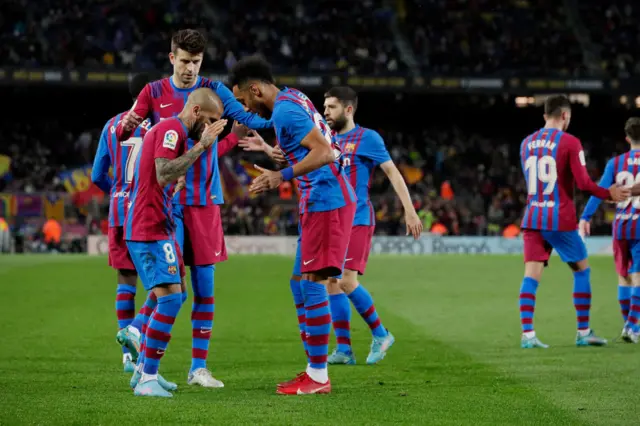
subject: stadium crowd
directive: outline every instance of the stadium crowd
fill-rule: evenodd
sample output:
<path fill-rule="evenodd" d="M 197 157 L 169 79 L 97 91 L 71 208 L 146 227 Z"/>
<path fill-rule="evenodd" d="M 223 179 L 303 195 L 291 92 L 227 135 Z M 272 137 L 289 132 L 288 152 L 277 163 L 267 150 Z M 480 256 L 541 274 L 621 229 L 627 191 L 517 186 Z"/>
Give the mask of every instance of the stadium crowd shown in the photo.
<path fill-rule="evenodd" d="M 345 3 L 334 0 L 259 1 L 238 0 L 221 7 L 204 0 L 157 0 L 142 3 L 119 0 L 107 3 L 94 0 L 45 0 L 35 9 L 26 7 L 28 0 L 11 0 L 0 3 L 0 66 L 50 66 L 70 68 L 101 68 L 169 70 L 170 65 L 166 58 L 171 32 L 176 28 L 188 26 L 201 28 L 210 40 L 206 53 L 205 70 L 225 73 L 241 56 L 259 52 L 270 58 L 277 72 L 348 72 L 354 74 L 381 74 L 402 72 L 408 68 L 396 44 L 404 36 L 422 71 L 433 73 L 484 73 L 547 75 L 586 75 L 582 50 L 569 23 L 566 2 L 519 0 L 403 0 L 395 2 L 372 0 Z M 599 46 L 603 70 L 615 76 L 628 76 L 639 72 L 637 57 L 639 33 L 637 7 L 629 0 L 605 2 L 590 0 L 578 2 L 577 14 L 589 32 L 591 40 Z"/>

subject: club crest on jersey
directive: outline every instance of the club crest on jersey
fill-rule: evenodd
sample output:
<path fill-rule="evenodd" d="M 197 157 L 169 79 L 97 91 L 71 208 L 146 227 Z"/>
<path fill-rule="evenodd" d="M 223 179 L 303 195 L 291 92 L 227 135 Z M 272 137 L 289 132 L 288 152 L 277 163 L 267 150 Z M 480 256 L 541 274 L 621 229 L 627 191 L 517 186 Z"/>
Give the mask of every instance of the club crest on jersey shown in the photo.
<path fill-rule="evenodd" d="M 345 152 L 348 153 L 352 153 L 355 149 L 355 144 L 353 143 L 347 143 L 345 147 Z"/>
<path fill-rule="evenodd" d="M 178 139 L 178 133 L 174 130 L 169 130 L 165 133 L 163 141 L 163 148 L 166 148 L 174 150 L 176 147 Z"/>
<path fill-rule="evenodd" d="M 177 267 L 174 265 L 169 265 L 168 268 L 168 273 L 172 275 L 175 275 L 177 272 Z"/>

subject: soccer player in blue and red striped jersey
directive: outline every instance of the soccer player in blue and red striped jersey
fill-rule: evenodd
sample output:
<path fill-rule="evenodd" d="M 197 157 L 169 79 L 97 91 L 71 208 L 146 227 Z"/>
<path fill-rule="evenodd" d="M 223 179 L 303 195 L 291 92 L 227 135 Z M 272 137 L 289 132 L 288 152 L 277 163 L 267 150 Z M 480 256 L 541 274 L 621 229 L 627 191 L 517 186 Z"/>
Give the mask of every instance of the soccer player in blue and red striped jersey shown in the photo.
<path fill-rule="evenodd" d="M 342 163 L 357 197 L 357 207 L 345 262 L 344 273 L 341 279 L 332 278 L 329 287 L 331 312 L 337 347 L 329 358 L 329 364 L 355 364 L 355 358 L 352 351 L 350 326 L 351 312 L 350 301 L 368 325 L 373 336 L 370 352 L 366 360 L 367 364 L 376 364 L 384 358 L 387 351 L 394 343 L 394 336 L 383 326 L 370 294 L 358 281 L 358 275 L 364 275 L 368 259 L 375 227 L 375 213 L 369 195 L 369 190 L 376 166 L 381 168 L 389 179 L 404 208 L 407 233 L 418 239 L 422 232 L 422 224 L 413 205 L 406 183 L 391 158 L 380 135 L 376 131 L 359 126 L 353 121 L 358 103 L 357 93 L 351 87 L 333 87 L 325 94 L 324 115 L 342 151 Z"/>
<path fill-rule="evenodd" d="M 638 222 L 640 218 L 640 197 L 636 196 L 616 204 L 615 218 L 612 224 L 614 260 L 618 277 L 618 298 L 624 323 L 621 336 L 623 340 L 632 343 L 637 343 L 640 339 L 640 227 Z M 625 125 L 626 140 L 630 144 L 631 150 L 608 161 L 599 184 L 601 186 L 609 186 L 615 183 L 630 188 L 640 181 L 640 118 L 635 117 L 629 119 Z M 579 225 L 580 233 L 584 236 L 590 235 L 590 220 L 602 201 L 595 197 L 591 197 L 582 214 Z"/>
<path fill-rule="evenodd" d="M 145 288 L 156 296 L 157 304 L 150 317 L 141 344 L 145 351 L 139 355 L 138 368 L 133 379 L 134 395 L 169 397 L 173 395 L 168 391 L 176 388 L 174 383 L 167 389 L 166 382 L 160 380 L 158 372 L 160 362 L 170 340 L 172 327 L 183 302 L 183 285 L 184 269 L 181 253 L 174 237 L 175 224 L 172 217 L 171 199 L 164 190 L 166 186 L 175 181 L 214 144 L 226 124 L 226 120 L 221 120 L 223 109 L 222 102 L 210 88 L 200 88 L 191 93 L 183 110 L 176 118 L 170 118 L 156 125 L 146 134 L 138 160 L 125 222 L 125 237 L 131 257 Z M 188 138 L 200 141 L 181 156 Z"/>
<path fill-rule="evenodd" d="M 124 238 L 123 224 L 129 201 L 130 187 L 133 177 L 135 163 L 141 147 L 144 135 L 150 127 L 149 119 L 142 122 L 126 140 L 122 141 L 118 140 L 115 129 L 125 113 L 120 113 L 108 121 L 104 127 L 99 142 L 92 170 L 92 181 L 102 190 L 110 195 L 109 213 L 108 220 L 109 265 L 117 271 L 116 311 L 119 330 L 125 329 L 133 320 L 135 315 L 135 302 L 137 274 L 128 252 Z M 142 89 L 149 81 L 147 74 L 138 74 L 132 78 L 129 85 L 130 93 L 135 100 Z M 134 367 L 138 354 L 136 350 L 130 352 L 127 346 L 122 346 L 124 372 L 133 372 Z M 112 167 L 113 179 L 108 173 Z"/>
<path fill-rule="evenodd" d="M 551 96 L 545 101 L 544 110 L 545 126 L 524 139 L 520 149 L 521 164 L 528 190 L 528 196 L 521 227 L 523 231 L 525 272 L 520 291 L 520 313 L 522 329 L 521 348 L 548 347 L 536 337 L 533 324 L 536 293 L 543 269 L 547 264 L 553 248 L 557 251 L 561 259 L 569 265 L 574 275 L 573 299 L 577 317 L 577 330 L 576 342 L 577 346 L 606 345 L 606 340 L 595 335 L 589 325 L 591 300 L 590 270 L 585 246 L 577 231 L 576 212 L 573 197 L 575 183 L 582 190 L 602 199 L 611 199 L 616 202 L 626 199 L 631 191 L 612 185 L 608 190 L 595 184 L 589 177 L 584 153 L 580 140 L 566 132 L 571 118 L 571 104 L 566 96 Z"/>
<path fill-rule="evenodd" d="M 185 264 L 191 267 L 191 279 L 194 297 L 192 308 L 192 360 L 188 375 L 188 384 L 209 387 L 222 387 L 223 383 L 213 377 L 206 364 L 213 323 L 215 306 L 214 291 L 215 264 L 225 261 L 227 257 L 219 205 L 224 203 L 216 152 L 222 153 L 234 147 L 245 132 L 243 126 L 234 126 L 231 133 L 220 142 L 218 150 L 210 150 L 204 155 L 187 171 L 178 188 L 168 187 L 168 191 L 175 194 L 173 199 L 177 241 L 183 251 Z M 252 129 L 271 128 L 271 122 L 245 111 L 242 105 L 238 103 L 229 89 L 221 81 L 213 81 L 199 75 L 207 42 L 200 31 L 185 29 L 173 34 L 169 57 L 173 66 L 173 76 L 150 83 L 141 92 L 131 110 L 117 128 L 118 134 L 130 132 L 135 124 L 148 117 L 154 125 L 167 118 L 176 116 L 183 108 L 190 93 L 200 87 L 209 87 L 221 98 L 224 108 L 224 116 L 232 118 Z M 197 141 L 189 139 L 184 149 L 192 148 Z"/>
<path fill-rule="evenodd" d="M 339 149 L 334 143 L 328 126 L 306 95 L 297 90 L 288 88 L 281 90 L 275 85 L 270 66 L 264 59 L 257 55 L 241 59 L 231 70 L 234 95 L 247 109 L 273 121 L 279 146 L 291 166 L 279 171 L 272 171 L 258 168 L 263 173 L 252 182 L 250 189 L 254 194 L 277 188 L 283 181 L 297 178 L 300 192 L 299 208 L 301 235 L 300 245 L 301 257 L 302 292 L 304 296 L 308 358 L 309 363 L 305 372 L 291 381 L 280 384 L 276 393 L 290 395 L 329 393 L 331 389 L 327 368 L 328 347 L 331 319 L 327 289 L 329 278 L 341 274 L 343 266 L 356 207 L 354 190 L 349 183 L 339 161 Z"/>

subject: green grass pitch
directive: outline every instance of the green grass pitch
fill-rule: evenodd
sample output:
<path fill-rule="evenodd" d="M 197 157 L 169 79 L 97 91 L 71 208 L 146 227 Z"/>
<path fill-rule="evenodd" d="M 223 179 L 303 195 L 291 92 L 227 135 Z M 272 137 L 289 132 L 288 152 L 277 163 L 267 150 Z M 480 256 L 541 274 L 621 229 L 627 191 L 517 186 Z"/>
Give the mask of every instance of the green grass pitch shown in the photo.
<path fill-rule="evenodd" d="M 126 425 L 131 424 L 373 425 L 378 424 L 491 425 L 640 424 L 637 396 L 640 373 L 639 347 L 615 342 L 604 348 L 576 348 L 571 272 L 555 257 L 538 290 L 536 329 L 541 340 L 551 345 L 549 350 L 521 350 L 517 300 L 522 271 L 521 257 L 373 257 L 363 282 L 372 293 L 384 324 L 396 335 L 396 343 L 382 364 L 330 367 L 333 394 L 302 397 L 275 396 L 275 383 L 291 378 L 305 367 L 288 281 L 293 260 L 274 256 L 236 256 L 218 267 L 216 275 L 216 314 L 208 366 L 227 387 L 213 390 L 189 387 L 185 383 L 190 360 L 190 301 L 177 319 L 171 343 L 162 363 L 162 374 L 181 385 L 172 400 L 135 398 L 128 386 L 129 376 L 121 371 L 121 354 L 114 338 L 117 329 L 114 309 L 115 275 L 103 258 L 52 256 L 0 257 L 0 424 Z M 622 327 L 617 300 L 617 282 L 611 258 L 592 258 L 592 328 L 607 338 L 614 339 Z M 364 363 L 370 341 L 369 331 L 354 311 L 353 338 L 358 362 Z M 140 290 L 137 307 L 144 298 Z"/>

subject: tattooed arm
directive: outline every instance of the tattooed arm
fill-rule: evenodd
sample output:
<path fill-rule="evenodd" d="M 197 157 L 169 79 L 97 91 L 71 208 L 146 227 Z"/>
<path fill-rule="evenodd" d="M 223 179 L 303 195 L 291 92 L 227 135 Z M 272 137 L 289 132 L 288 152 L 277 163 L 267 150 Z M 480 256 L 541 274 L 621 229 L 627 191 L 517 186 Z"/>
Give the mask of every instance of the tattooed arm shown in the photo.
<path fill-rule="evenodd" d="M 163 187 L 175 181 L 181 176 L 185 174 L 188 169 L 200 156 L 205 150 L 206 150 L 201 143 L 196 143 L 192 148 L 183 155 L 172 160 L 165 158 L 155 158 L 156 174 L 157 180 L 161 187 Z"/>
<path fill-rule="evenodd" d="M 210 148 L 217 139 L 218 135 L 224 130 L 227 120 L 218 120 L 211 125 L 205 125 L 205 130 L 203 131 L 199 142 L 197 143 L 183 155 L 175 159 L 159 158 L 155 158 L 156 174 L 157 180 L 161 187 L 173 182 L 186 173 L 188 169 L 199 157 L 203 152 Z"/>

